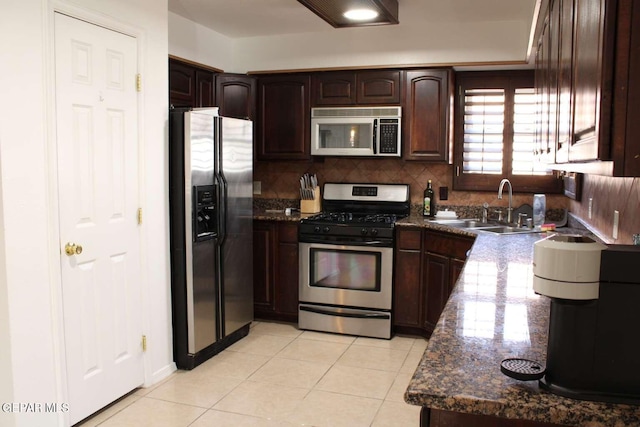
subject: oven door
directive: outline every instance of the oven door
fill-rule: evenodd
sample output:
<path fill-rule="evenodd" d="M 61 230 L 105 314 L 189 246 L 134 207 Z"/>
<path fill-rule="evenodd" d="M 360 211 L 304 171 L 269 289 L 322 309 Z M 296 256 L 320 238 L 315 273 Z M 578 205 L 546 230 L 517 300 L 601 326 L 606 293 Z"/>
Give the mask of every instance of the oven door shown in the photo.
<path fill-rule="evenodd" d="M 392 277 L 393 249 L 389 247 L 374 247 L 355 245 L 341 245 L 299 242 L 299 249 L 299 299 L 301 303 L 312 303 L 337 306 L 387 310 L 391 310 L 392 300 Z"/>

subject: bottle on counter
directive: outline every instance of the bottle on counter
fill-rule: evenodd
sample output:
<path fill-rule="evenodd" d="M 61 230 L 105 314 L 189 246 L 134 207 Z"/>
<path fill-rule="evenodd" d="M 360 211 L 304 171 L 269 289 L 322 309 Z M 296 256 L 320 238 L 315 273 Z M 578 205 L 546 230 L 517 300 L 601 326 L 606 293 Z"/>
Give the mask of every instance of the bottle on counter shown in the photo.
<path fill-rule="evenodd" d="M 546 198 L 544 194 L 534 194 L 533 199 L 533 225 L 536 227 L 541 227 L 545 223 L 546 203 Z"/>
<path fill-rule="evenodd" d="M 423 207 L 423 215 L 427 217 L 433 217 L 435 214 L 435 197 L 434 192 L 432 188 L 432 184 L 431 180 L 428 180 L 427 188 L 424 190 Z"/>

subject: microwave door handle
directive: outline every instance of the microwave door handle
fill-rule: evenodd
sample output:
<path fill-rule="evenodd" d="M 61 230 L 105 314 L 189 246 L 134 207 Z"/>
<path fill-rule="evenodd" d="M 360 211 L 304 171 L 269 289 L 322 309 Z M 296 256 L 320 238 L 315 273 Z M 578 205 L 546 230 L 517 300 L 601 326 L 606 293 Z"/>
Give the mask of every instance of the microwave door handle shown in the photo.
<path fill-rule="evenodd" d="M 377 119 L 374 119 L 373 124 L 373 153 L 374 155 L 377 154 L 377 131 L 378 125 L 377 127 L 378 121 Z"/>

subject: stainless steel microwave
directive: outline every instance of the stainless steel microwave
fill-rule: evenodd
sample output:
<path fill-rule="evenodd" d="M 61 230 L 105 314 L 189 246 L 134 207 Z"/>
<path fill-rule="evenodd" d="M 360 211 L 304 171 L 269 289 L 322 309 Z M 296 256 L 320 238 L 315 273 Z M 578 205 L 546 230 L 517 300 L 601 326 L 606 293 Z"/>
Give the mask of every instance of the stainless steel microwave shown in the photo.
<path fill-rule="evenodd" d="M 329 156 L 382 156 L 401 157 L 401 107 L 393 106 L 382 106 L 380 107 L 347 107 L 325 108 L 313 108 L 311 115 L 311 154 Z"/>

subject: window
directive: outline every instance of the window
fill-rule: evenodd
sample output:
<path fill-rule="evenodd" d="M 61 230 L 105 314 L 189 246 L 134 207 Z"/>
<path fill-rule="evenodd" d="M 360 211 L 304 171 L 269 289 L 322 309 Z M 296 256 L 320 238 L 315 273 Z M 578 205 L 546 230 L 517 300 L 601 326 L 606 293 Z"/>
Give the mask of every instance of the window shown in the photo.
<path fill-rule="evenodd" d="M 536 123 L 537 99 L 534 87 L 533 70 L 503 72 L 465 72 L 456 74 L 458 90 L 455 108 L 454 177 L 454 190 L 477 190 L 496 191 L 502 178 L 509 178 L 516 192 L 560 192 L 561 182 L 552 171 L 547 169 L 545 164 L 537 160 L 533 153 L 536 146 Z"/>

